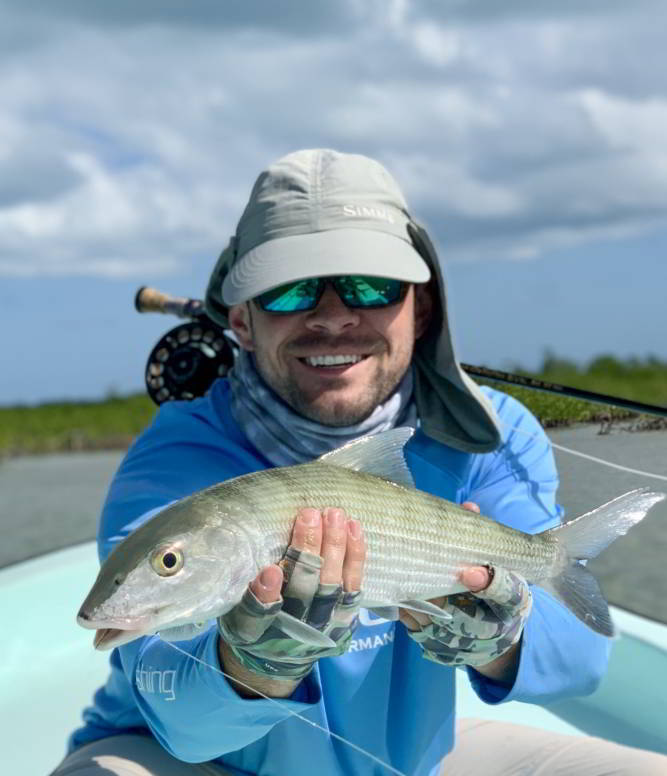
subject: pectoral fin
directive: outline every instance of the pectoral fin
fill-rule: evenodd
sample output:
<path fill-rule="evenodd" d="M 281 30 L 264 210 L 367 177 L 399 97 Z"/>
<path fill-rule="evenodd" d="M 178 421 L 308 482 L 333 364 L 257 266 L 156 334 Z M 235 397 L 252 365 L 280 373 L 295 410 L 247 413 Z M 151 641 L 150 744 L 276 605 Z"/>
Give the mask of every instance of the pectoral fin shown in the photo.
<path fill-rule="evenodd" d="M 313 627 L 285 612 L 282 611 L 277 614 L 273 624 L 281 630 L 285 636 L 301 642 L 306 645 L 315 647 L 328 648 L 336 647 L 336 643 L 331 639 Z"/>

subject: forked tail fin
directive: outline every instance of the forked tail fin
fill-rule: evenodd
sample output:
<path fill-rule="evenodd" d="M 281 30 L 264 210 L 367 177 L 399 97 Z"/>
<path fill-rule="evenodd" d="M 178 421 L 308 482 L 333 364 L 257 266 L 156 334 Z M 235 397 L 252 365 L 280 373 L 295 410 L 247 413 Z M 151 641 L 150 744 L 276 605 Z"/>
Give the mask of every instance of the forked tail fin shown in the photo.
<path fill-rule="evenodd" d="M 567 561 L 562 573 L 540 584 L 593 630 L 611 638 L 615 633 L 608 606 L 596 580 L 581 562 L 595 557 L 614 541 L 643 519 L 652 506 L 666 498 L 667 494 L 654 492 L 644 489 L 638 489 L 625 494 L 569 522 L 545 532 L 557 539 L 564 551 Z"/>

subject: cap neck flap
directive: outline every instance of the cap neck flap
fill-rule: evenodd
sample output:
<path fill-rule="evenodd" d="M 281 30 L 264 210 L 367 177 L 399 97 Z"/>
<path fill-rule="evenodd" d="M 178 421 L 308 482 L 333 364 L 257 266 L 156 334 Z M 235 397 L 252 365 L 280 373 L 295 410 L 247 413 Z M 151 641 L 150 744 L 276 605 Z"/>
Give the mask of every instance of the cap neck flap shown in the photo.
<path fill-rule="evenodd" d="M 462 369 L 456 358 L 447 307 L 446 286 L 442 269 L 434 247 L 425 229 L 413 221 L 408 227 L 414 246 L 428 264 L 437 283 L 439 305 L 434 308 L 433 318 L 426 333 L 417 343 L 413 360 L 415 365 L 415 396 L 422 430 L 429 436 L 449 446 L 464 452 L 475 453 L 489 452 L 497 448 L 502 440 L 498 420 L 492 404 L 476 384 Z"/>

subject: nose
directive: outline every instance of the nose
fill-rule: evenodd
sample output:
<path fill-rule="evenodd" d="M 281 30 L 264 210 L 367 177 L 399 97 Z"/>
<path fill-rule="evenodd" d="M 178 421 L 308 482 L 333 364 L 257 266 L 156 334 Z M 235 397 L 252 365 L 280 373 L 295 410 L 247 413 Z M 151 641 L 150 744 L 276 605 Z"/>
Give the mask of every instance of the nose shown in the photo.
<path fill-rule="evenodd" d="M 306 327 L 314 331 L 325 331 L 335 334 L 347 329 L 358 326 L 360 322 L 360 316 L 357 310 L 348 307 L 344 304 L 331 284 L 327 283 L 323 294 L 316 308 L 309 313 L 305 323 Z"/>

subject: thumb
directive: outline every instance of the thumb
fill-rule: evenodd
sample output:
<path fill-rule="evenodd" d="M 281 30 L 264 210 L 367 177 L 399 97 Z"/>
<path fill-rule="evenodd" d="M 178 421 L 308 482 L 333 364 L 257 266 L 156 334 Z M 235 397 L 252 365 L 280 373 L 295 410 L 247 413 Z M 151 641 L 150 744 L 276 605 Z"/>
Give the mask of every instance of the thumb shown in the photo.
<path fill-rule="evenodd" d="M 493 572 L 490 567 L 474 566 L 463 570 L 460 575 L 460 580 L 471 592 L 476 593 L 483 591 L 489 586 L 493 577 Z"/>
<path fill-rule="evenodd" d="M 283 573 L 281 568 L 277 564 L 273 564 L 262 569 L 255 579 L 250 584 L 250 588 L 258 600 L 262 603 L 267 604 L 280 600 L 281 596 L 281 590 L 283 579 Z"/>
<path fill-rule="evenodd" d="M 532 603 L 532 596 L 528 584 L 524 578 L 519 574 L 500 567 L 489 567 L 490 581 L 485 588 L 476 592 L 477 597 L 481 598 L 495 605 L 501 606 L 505 609 L 529 611 Z"/>

